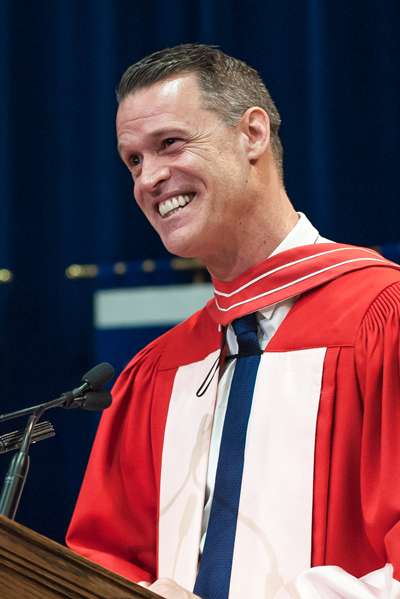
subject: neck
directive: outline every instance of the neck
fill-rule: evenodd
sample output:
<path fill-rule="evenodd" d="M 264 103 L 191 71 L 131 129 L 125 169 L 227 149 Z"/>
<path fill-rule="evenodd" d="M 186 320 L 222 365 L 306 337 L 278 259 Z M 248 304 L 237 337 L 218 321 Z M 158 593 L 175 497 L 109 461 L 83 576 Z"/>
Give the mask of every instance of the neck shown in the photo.
<path fill-rule="evenodd" d="M 221 281 L 229 281 L 239 276 L 248 269 L 269 257 L 297 223 L 298 217 L 284 189 L 281 189 L 279 195 L 274 198 L 269 207 L 265 207 L 265 202 L 260 202 L 255 205 L 260 205 L 262 209 L 254 213 L 250 219 L 244 219 L 242 223 L 238 223 L 234 231 L 226 232 L 225 239 L 229 240 L 229 244 L 216 254 L 202 259 L 212 276 Z"/>

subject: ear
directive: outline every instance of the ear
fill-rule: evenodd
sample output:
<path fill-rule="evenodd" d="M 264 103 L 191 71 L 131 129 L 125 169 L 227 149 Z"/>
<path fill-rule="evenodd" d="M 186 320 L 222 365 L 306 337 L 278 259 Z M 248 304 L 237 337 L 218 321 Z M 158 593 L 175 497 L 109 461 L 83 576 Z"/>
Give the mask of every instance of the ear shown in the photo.
<path fill-rule="evenodd" d="M 251 163 L 255 163 L 266 151 L 270 142 L 270 121 L 268 115 L 265 110 L 259 107 L 250 107 L 242 116 L 239 125 L 245 144 L 245 149 L 248 158 Z"/>

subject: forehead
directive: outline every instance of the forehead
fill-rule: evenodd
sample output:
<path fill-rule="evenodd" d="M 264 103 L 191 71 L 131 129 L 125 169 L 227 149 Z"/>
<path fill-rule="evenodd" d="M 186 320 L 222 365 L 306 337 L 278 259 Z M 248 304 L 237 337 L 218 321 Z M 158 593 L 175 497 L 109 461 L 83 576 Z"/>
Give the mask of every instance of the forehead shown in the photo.
<path fill-rule="evenodd" d="M 116 122 L 118 135 L 127 130 L 145 130 L 157 124 L 166 126 L 189 125 L 198 114 L 206 111 L 201 107 L 201 97 L 198 82 L 196 76 L 192 74 L 184 75 L 164 80 L 130 94 L 123 99 L 118 109 Z"/>

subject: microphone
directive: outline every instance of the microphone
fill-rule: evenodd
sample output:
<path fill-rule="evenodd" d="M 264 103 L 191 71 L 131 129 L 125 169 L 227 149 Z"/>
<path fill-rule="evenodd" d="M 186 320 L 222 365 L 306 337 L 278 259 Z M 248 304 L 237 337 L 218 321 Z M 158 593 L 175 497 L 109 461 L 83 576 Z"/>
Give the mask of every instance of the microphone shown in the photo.
<path fill-rule="evenodd" d="M 77 408 L 81 408 L 90 411 L 100 411 L 107 408 L 111 405 L 112 401 L 112 397 L 110 392 L 106 390 L 107 391 L 92 392 L 88 392 L 81 397 L 77 398 L 68 405 L 64 405 L 63 407 L 69 409 Z"/>
<path fill-rule="evenodd" d="M 111 394 L 107 391 L 101 390 L 102 386 L 108 382 L 114 375 L 114 368 L 108 363 L 100 363 L 87 372 L 82 378 L 82 384 L 70 391 L 64 393 L 59 397 L 50 401 L 16 411 L 6 414 L 0 414 L 0 423 L 16 418 L 37 413 L 39 418 L 46 411 L 52 408 L 58 407 L 69 408 L 79 407 L 89 410 L 101 410 L 107 408 L 111 403 Z"/>
<path fill-rule="evenodd" d="M 82 377 L 80 386 L 62 394 L 60 398 L 65 398 L 62 407 L 66 408 L 79 407 L 90 410 L 100 410 L 108 407 L 111 403 L 111 396 L 109 392 L 103 391 L 97 394 L 92 392 L 99 392 L 105 384 L 109 382 L 114 375 L 114 367 L 110 364 L 105 362 L 97 365 L 91 369 Z M 85 396 L 86 400 L 82 401 Z M 75 400 L 82 400 L 78 402 Z M 93 407 L 98 405 L 100 407 Z"/>

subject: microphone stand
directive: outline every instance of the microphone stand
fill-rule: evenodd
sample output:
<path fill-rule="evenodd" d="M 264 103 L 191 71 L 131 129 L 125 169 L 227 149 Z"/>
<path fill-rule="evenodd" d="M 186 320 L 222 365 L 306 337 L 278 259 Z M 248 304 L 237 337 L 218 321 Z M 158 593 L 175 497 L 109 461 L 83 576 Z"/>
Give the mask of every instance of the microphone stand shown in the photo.
<path fill-rule="evenodd" d="M 12 459 L 7 473 L 5 477 L 0 499 L 0 514 L 5 516 L 12 520 L 14 519 L 18 508 L 29 470 L 30 463 L 29 450 L 32 440 L 33 429 L 45 410 L 41 407 L 32 413 L 29 418 L 24 432 L 22 442 L 19 450 Z"/>
<path fill-rule="evenodd" d="M 10 519 L 14 519 L 21 497 L 28 473 L 30 464 L 29 449 L 32 442 L 35 426 L 45 411 L 55 407 L 63 407 L 67 408 L 80 407 L 90 410 L 101 410 L 109 406 L 111 402 L 111 396 L 109 392 L 100 390 L 114 374 L 114 368 L 109 364 L 103 363 L 96 366 L 86 373 L 82 379 L 82 384 L 71 391 L 64 393 L 59 397 L 50 401 L 0 416 L 0 423 L 11 419 L 29 415 L 28 421 L 23 434 L 20 448 L 11 461 L 8 471 L 6 475 L 0 496 L 0 515 L 4 515 Z"/>
<path fill-rule="evenodd" d="M 24 431 L 21 444 L 18 451 L 11 460 L 9 468 L 5 477 L 0 497 L 0 514 L 5 516 L 12 520 L 14 519 L 17 511 L 28 474 L 30 465 L 30 460 L 29 451 L 32 441 L 32 437 L 34 428 L 45 411 L 51 408 L 65 405 L 68 397 L 64 394 L 56 399 L 0 416 L 0 423 L 12 419 L 30 415 Z"/>

